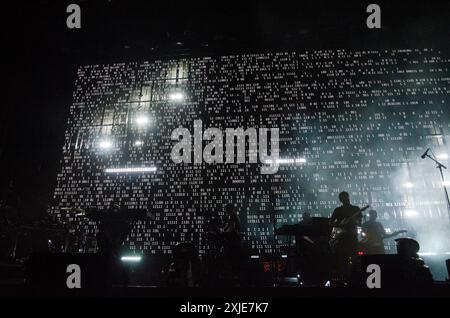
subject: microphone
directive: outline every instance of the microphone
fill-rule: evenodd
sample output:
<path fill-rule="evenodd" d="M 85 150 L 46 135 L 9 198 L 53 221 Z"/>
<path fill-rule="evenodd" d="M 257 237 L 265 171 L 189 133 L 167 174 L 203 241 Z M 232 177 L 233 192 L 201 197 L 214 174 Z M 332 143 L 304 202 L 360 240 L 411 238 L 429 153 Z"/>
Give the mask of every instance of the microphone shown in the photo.
<path fill-rule="evenodd" d="M 430 150 L 430 148 L 428 148 L 425 153 L 421 156 L 422 159 L 426 159 L 425 158 L 428 154 L 428 153 Z"/>

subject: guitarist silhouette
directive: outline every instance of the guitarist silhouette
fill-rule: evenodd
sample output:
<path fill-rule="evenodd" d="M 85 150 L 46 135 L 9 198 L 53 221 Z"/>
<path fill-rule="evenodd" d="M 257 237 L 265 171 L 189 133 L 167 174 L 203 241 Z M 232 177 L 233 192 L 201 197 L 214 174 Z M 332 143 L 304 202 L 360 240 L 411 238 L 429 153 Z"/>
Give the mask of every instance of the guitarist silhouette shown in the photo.
<path fill-rule="evenodd" d="M 369 220 L 362 225 L 362 230 L 365 235 L 364 239 L 360 242 L 361 246 L 366 254 L 385 254 L 385 249 L 384 245 L 383 240 L 396 236 L 402 233 L 406 233 L 408 231 L 402 230 L 387 234 L 382 224 L 377 221 L 377 212 L 374 210 L 369 210 Z"/>
<path fill-rule="evenodd" d="M 357 254 L 358 244 L 358 239 L 357 226 L 361 225 L 362 217 L 362 211 L 368 208 L 368 206 L 362 209 L 350 204 L 350 195 L 346 192 L 341 192 L 339 195 L 339 199 L 342 204 L 341 206 L 335 209 L 330 219 L 330 224 L 333 228 L 333 230 L 330 241 L 330 245 L 336 261 L 335 266 L 338 275 L 348 281 L 350 278 L 353 263 Z"/>

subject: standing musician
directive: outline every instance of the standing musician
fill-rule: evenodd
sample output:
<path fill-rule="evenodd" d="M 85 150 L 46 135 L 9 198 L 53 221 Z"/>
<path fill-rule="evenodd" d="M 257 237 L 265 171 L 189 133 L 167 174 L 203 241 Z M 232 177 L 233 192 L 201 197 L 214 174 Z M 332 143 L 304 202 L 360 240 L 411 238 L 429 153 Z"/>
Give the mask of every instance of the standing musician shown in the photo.
<path fill-rule="evenodd" d="M 362 230 L 365 236 L 361 242 L 361 246 L 366 254 L 385 254 L 385 249 L 383 240 L 392 237 L 396 236 L 399 234 L 407 232 L 403 230 L 401 231 L 397 231 L 391 234 L 387 234 L 382 224 L 377 221 L 377 211 L 373 210 L 369 210 L 369 220 L 362 225 Z"/>
<path fill-rule="evenodd" d="M 355 260 L 357 254 L 358 244 L 358 238 L 357 227 L 361 225 L 362 217 L 361 211 L 369 207 L 362 209 L 350 203 L 350 195 L 346 192 L 341 192 L 339 195 L 339 199 L 342 205 L 334 210 L 330 220 L 330 224 L 333 228 L 330 244 L 336 260 L 336 267 L 338 274 L 347 280 L 350 278 L 352 268 L 352 264 Z"/>

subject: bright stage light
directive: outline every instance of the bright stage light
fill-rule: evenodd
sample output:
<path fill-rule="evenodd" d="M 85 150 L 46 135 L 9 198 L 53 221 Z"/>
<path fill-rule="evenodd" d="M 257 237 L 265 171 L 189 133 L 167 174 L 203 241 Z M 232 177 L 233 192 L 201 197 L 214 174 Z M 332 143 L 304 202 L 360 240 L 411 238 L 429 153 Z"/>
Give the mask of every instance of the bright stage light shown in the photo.
<path fill-rule="evenodd" d="M 404 213 L 405 217 L 410 218 L 414 218 L 418 216 L 418 212 L 414 210 L 405 210 Z"/>
<path fill-rule="evenodd" d="M 122 168 L 109 168 L 105 169 L 105 172 L 108 173 L 131 173 L 150 172 L 154 172 L 157 170 L 156 167 L 126 167 Z"/>
<path fill-rule="evenodd" d="M 180 101 L 184 100 L 185 97 L 183 93 L 181 92 L 174 92 L 170 94 L 169 95 L 169 100 L 177 102 L 181 102 Z"/>
<path fill-rule="evenodd" d="M 140 125 L 138 126 L 143 126 L 148 124 L 149 122 L 149 118 L 146 116 L 140 116 L 136 118 L 136 124 Z"/>
<path fill-rule="evenodd" d="M 306 163 L 306 159 L 304 158 L 281 158 L 275 160 L 275 163 L 279 165 L 300 164 L 305 163 Z M 266 164 L 272 164 L 273 162 L 274 161 L 270 159 L 263 162 Z"/>
<path fill-rule="evenodd" d="M 99 148 L 104 149 L 108 149 L 112 148 L 112 142 L 109 140 L 103 140 L 99 142 Z"/>
<path fill-rule="evenodd" d="M 142 258 L 141 256 L 122 256 L 121 259 L 122 262 L 140 262 Z"/>
<path fill-rule="evenodd" d="M 449 158 L 448 154 L 444 153 L 440 153 L 442 154 L 438 154 L 436 157 L 437 159 L 442 160 L 447 160 Z"/>
<path fill-rule="evenodd" d="M 404 183 L 403 186 L 406 188 L 413 188 L 414 186 L 414 184 L 410 182 L 406 182 L 408 183 Z"/>
<path fill-rule="evenodd" d="M 134 142 L 134 145 L 138 147 L 142 146 L 143 144 L 143 142 L 139 140 L 138 140 Z"/>

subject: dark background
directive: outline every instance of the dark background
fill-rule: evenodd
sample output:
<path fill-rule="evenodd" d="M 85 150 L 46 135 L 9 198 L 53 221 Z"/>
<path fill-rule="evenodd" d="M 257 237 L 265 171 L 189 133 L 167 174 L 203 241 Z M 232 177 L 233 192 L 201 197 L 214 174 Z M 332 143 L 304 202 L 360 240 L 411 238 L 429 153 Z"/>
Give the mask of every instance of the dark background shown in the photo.
<path fill-rule="evenodd" d="M 81 64 L 136 60 L 150 60 L 167 56 L 217 55 L 229 53 L 298 50 L 325 48 L 391 48 L 434 47 L 448 49 L 450 41 L 450 1 L 423 1 L 419 3 L 408 1 L 265 1 L 113 1 L 56 1 L 11 1 L 1 5 L 2 61 L 2 85 L 3 91 L 0 112 L 0 197 L 4 197 L 7 188 L 12 180 L 20 199 L 20 210 L 24 217 L 32 219 L 44 212 L 51 199 L 56 180 L 64 137 L 66 117 L 72 100 L 76 67 Z M 381 7 L 382 30 L 369 30 L 366 26 L 366 8 L 369 3 L 378 3 Z M 66 7 L 70 2 L 81 6 L 81 29 L 67 29 L 66 24 Z"/>

